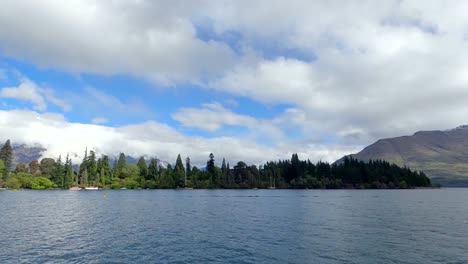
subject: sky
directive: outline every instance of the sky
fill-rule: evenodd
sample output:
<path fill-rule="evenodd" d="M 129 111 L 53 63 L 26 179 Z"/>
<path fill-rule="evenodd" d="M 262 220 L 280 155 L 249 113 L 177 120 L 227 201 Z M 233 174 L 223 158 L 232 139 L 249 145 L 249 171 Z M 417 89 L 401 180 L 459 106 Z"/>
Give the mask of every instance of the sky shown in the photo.
<path fill-rule="evenodd" d="M 111 1 L 67 0 L 4 0 L 0 12 L 0 139 L 31 145 L 40 144 L 48 149 L 43 156 L 54 157 L 69 154 L 78 160 L 87 148 L 116 157 L 121 151 L 132 156 L 156 157 L 172 163 L 178 154 L 189 156 L 194 164 L 203 165 L 213 152 L 218 163 L 224 158 L 232 163 L 242 160 L 251 164 L 259 164 L 266 161 L 290 158 L 292 153 L 299 153 L 299 158 L 332 162 L 346 154 L 354 153 L 381 138 L 410 135 L 419 130 L 444 130 L 468 123 L 468 1 L 403 0 L 361 1 L 268 0 L 246 1 L 115 0 Z"/>

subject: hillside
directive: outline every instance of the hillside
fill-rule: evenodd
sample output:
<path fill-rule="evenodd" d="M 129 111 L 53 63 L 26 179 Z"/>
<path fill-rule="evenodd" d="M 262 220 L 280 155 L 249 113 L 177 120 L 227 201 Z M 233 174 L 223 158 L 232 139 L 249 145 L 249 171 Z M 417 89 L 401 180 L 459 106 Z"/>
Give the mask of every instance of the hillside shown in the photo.
<path fill-rule="evenodd" d="M 411 136 L 404 136 L 379 140 L 373 144 L 365 148 L 360 153 L 349 155 L 355 158 L 365 161 L 379 159 L 386 160 L 400 166 L 406 166 L 412 169 L 424 171 L 435 183 L 440 183 L 446 186 L 468 186 L 468 126 L 462 126 L 455 129 L 444 131 L 420 131 Z"/>

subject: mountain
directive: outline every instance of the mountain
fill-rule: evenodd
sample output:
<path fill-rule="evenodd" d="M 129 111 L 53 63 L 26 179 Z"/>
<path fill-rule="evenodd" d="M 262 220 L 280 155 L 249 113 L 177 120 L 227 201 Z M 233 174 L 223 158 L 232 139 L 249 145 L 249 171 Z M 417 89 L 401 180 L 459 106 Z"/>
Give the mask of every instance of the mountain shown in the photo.
<path fill-rule="evenodd" d="M 13 168 L 19 163 L 29 164 L 32 160 L 40 160 L 42 153 L 47 150 L 46 149 L 40 146 L 28 146 L 24 144 L 14 144 L 12 145 L 13 153 L 13 160 L 12 164 Z"/>
<path fill-rule="evenodd" d="M 365 148 L 360 153 L 349 155 L 355 158 L 365 161 L 379 159 L 386 160 L 400 166 L 406 166 L 412 169 L 424 171 L 430 177 L 434 183 L 439 183 L 445 186 L 463 186 L 468 187 L 468 126 L 461 126 L 455 129 L 443 131 L 420 131 L 411 136 L 406 136 L 384 139 L 379 140 L 373 144 Z"/>
<path fill-rule="evenodd" d="M 13 155 L 12 168 L 15 168 L 17 164 L 22 163 L 28 165 L 31 161 L 36 160 L 40 161 L 43 157 L 42 156 L 47 149 L 39 145 L 31 146 L 24 144 L 13 144 L 12 147 L 13 151 Z M 139 158 L 132 157 L 127 155 L 126 160 L 128 164 L 137 164 Z M 74 169 L 78 170 L 81 159 L 74 159 Z M 159 165 L 164 168 L 168 168 L 167 167 L 169 163 L 166 161 L 160 160 Z M 111 166 L 112 166 L 117 157 L 110 156 L 109 159 Z M 149 158 L 146 158 L 148 165 L 150 161 Z M 59 157 L 49 157 L 55 159 Z M 0 143 L 0 148 L 2 145 Z"/>

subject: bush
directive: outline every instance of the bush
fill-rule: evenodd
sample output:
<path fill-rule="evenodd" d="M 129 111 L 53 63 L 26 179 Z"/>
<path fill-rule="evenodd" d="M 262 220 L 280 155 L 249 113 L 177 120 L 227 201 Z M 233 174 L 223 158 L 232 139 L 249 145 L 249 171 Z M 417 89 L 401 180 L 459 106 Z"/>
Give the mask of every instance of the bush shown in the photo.
<path fill-rule="evenodd" d="M 32 189 L 39 190 L 56 188 L 57 187 L 55 183 L 44 177 L 34 177 L 31 182 L 31 185 Z"/>
<path fill-rule="evenodd" d="M 5 184 L 7 188 L 14 189 L 16 190 L 21 188 L 21 183 L 19 179 L 15 177 L 11 177 L 7 179 Z"/>

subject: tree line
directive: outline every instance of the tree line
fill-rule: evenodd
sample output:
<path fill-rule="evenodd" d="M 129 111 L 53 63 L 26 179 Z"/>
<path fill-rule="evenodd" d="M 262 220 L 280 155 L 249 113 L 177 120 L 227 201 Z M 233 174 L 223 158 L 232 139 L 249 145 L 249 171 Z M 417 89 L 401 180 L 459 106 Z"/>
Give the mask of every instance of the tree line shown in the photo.
<path fill-rule="evenodd" d="M 0 160 L 1 186 L 14 189 L 24 188 L 37 189 L 47 189 L 56 188 L 67 189 L 73 186 L 94 186 L 102 188 L 117 189 L 123 188 L 134 189 L 144 188 L 155 189 L 186 187 L 199 188 L 280 188 L 313 189 L 366 188 L 403 188 L 426 187 L 431 186 L 431 181 L 423 172 L 413 171 L 408 168 L 402 168 L 383 160 L 371 160 L 367 162 L 360 161 L 346 156 L 342 162 L 331 164 L 324 162 L 313 163 L 309 160 L 300 160 L 297 154 L 293 154 L 291 159 L 275 161 L 271 161 L 259 166 L 249 165 L 240 160 L 233 167 L 223 158 L 220 167 L 216 165 L 214 154 L 209 154 L 205 167 L 192 166 L 188 156 L 183 162 L 180 154 L 176 157 L 175 165 L 168 164 L 164 166 L 158 158 L 152 158 L 148 160 L 141 156 L 136 164 L 127 163 L 126 154 L 122 153 L 112 162 L 108 155 L 97 156 L 95 152 L 86 150 L 84 156 L 79 165 L 75 166 L 68 154 L 64 160 L 61 156 L 56 159 L 44 158 L 40 161 L 34 160 L 27 164 L 19 163 L 13 170 L 12 165 L 13 153 L 9 139 L 0 150 Z"/>

